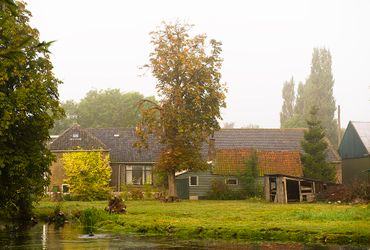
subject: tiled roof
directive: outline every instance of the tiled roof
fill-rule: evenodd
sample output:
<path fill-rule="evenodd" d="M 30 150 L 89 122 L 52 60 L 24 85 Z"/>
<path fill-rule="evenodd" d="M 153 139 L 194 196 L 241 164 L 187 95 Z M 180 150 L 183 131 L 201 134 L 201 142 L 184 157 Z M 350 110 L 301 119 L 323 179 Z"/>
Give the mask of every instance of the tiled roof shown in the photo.
<path fill-rule="evenodd" d="M 214 134 L 216 149 L 237 149 L 237 148 L 262 150 L 269 151 L 298 151 L 303 152 L 301 146 L 305 129 L 301 129 L 297 128 L 298 129 L 222 129 Z M 328 161 L 330 162 L 341 161 L 340 157 L 332 145 L 329 142 L 328 157 Z M 203 148 L 203 155 L 206 155 L 208 148 Z"/>
<path fill-rule="evenodd" d="M 138 139 L 135 134 L 135 130 L 132 128 L 89 128 L 85 130 L 101 140 L 110 150 L 110 158 L 112 162 L 155 162 L 160 152 L 161 148 L 159 144 L 155 142 L 154 138 L 150 137 L 148 141 L 148 149 L 144 148 L 140 150 L 134 147 L 133 145 Z"/>
<path fill-rule="evenodd" d="M 299 177 L 303 176 L 303 172 L 301 163 L 300 158 L 300 153 L 297 151 L 275 151 L 256 150 L 258 165 L 259 176 L 262 176 L 266 174 L 281 174 L 295 176 Z M 244 172 L 246 167 L 246 163 L 252 153 L 252 149 L 245 149 L 239 148 L 237 149 L 221 149 L 216 151 L 216 156 L 215 165 L 213 169 L 213 173 L 217 174 L 226 175 L 236 175 L 240 174 Z"/>
<path fill-rule="evenodd" d="M 107 146 L 100 140 L 80 127 L 80 126 L 76 124 L 68 129 L 62 134 L 57 138 L 52 141 L 48 146 L 50 150 L 54 151 L 59 150 L 70 150 L 83 149 L 87 150 L 98 149 L 103 149 L 108 150 Z"/>

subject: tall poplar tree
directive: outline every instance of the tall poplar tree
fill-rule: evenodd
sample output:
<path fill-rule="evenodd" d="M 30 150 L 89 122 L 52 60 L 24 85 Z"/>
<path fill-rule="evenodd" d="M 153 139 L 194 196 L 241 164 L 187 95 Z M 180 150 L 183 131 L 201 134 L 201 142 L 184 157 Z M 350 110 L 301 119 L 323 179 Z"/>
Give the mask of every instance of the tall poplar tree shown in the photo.
<path fill-rule="evenodd" d="M 337 143 L 337 134 L 336 124 L 337 122 L 335 118 L 336 104 L 333 92 L 334 81 L 331 67 L 332 63 L 332 59 L 330 51 L 324 48 L 315 48 L 313 54 L 312 58 L 311 71 L 309 77 L 306 82 L 304 90 L 304 112 L 307 118 L 312 106 L 317 106 L 319 109 L 317 114 L 318 118 L 321 122 L 327 136 L 335 146 Z"/>
<path fill-rule="evenodd" d="M 285 119 L 285 123 L 281 123 L 281 127 L 305 127 L 307 126 L 305 122 L 308 118 L 312 107 L 316 105 L 319 109 L 317 116 L 321 122 L 327 136 L 335 146 L 337 142 L 336 132 L 337 134 L 336 124 L 337 122 L 335 118 L 336 105 L 333 93 L 334 80 L 331 67 L 332 61 L 330 51 L 324 48 L 315 48 L 312 55 L 311 69 L 309 77 L 307 79 L 305 84 L 299 84 L 295 101 L 294 114 L 291 118 Z"/>
<path fill-rule="evenodd" d="M 49 58 L 48 43 L 39 41 L 39 34 L 37 30 L 30 27 L 28 23 L 31 15 L 25 8 L 24 2 L 0 1 L 0 131 L 0 215 L 13 218 L 26 219 L 31 216 L 32 203 L 42 195 L 48 183 L 47 175 L 53 156 L 46 146 L 49 135 L 48 130 L 52 128 L 54 119 L 59 118 L 63 112 L 59 104 L 57 87 L 60 81 L 54 77 L 52 65 Z"/>
<path fill-rule="evenodd" d="M 328 145 L 325 139 L 325 133 L 320 121 L 318 117 L 318 113 L 319 109 L 315 106 L 313 106 L 310 111 L 309 119 L 307 121 L 308 130 L 304 134 L 304 139 L 301 143 L 304 152 L 301 157 L 302 162 L 304 167 L 304 176 L 310 178 L 316 179 L 324 181 L 335 181 L 335 167 L 331 165 L 326 161 L 327 157 L 327 149 Z"/>
<path fill-rule="evenodd" d="M 289 119 L 293 119 L 292 118 L 294 114 L 295 97 L 294 82 L 293 76 L 290 81 L 286 81 L 284 84 L 282 92 L 283 101 L 282 110 L 280 113 L 280 123 L 282 128 L 286 127 L 286 124 Z"/>
<path fill-rule="evenodd" d="M 187 24 L 165 24 L 157 30 L 151 33 L 151 41 L 154 46 L 154 50 L 150 55 L 150 63 L 146 66 L 151 69 L 153 75 L 157 80 L 156 88 L 160 98 L 158 103 L 152 103 L 151 107 L 142 109 L 142 119 L 137 128 L 137 133 L 141 139 L 141 145 L 145 144 L 145 141 L 149 134 L 154 134 L 159 143 L 163 145 L 163 149 L 156 164 L 156 168 L 166 173 L 168 177 L 168 195 L 176 198 L 175 173 L 182 170 L 196 170 L 208 167 L 201 155 L 201 147 L 213 132 L 220 128 L 218 120 L 221 119 L 220 108 L 225 107 L 225 85 L 221 83 L 221 75 L 220 70 L 222 65 L 221 50 L 221 43 L 214 40 L 206 41 L 206 35 L 197 35 L 192 37 L 189 33 L 191 26 Z"/>

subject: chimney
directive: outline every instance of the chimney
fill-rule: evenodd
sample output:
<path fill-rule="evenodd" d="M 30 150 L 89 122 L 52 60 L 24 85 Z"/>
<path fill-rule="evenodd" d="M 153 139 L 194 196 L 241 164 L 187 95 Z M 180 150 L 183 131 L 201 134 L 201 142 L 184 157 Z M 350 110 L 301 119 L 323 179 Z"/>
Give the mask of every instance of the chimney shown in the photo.
<path fill-rule="evenodd" d="M 209 139 L 208 154 L 208 161 L 214 162 L 216 154 L 215 144 L 215 140 L 213 136 Z"/>

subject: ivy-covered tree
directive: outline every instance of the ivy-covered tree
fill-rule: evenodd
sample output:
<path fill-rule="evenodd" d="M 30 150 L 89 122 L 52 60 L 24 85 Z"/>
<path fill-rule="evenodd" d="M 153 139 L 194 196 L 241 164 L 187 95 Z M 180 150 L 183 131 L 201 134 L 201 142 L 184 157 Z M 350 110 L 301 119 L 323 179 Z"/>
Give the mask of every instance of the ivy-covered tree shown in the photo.
<path fill-rule="evenodd" d="M 307 121 L 308 130 L 304 134 L 304 139 L 301 143 L 304 152 L 301 156 L 301 160 L 303 164 L 304 168 L 304 176 L 310 178 L 316 179 L 324 181 L 335 181 L 335 167 L 331 165 L 327 162 L 327 149 L 328 145 L 325 139 L 325 133 L 317 116 L 318 112 L 318 108 L 315 106 L 313 106 L 310 112 L 310 117 Z"/>
<path fill-rule="evenodd" d="M 58 101 L 58 86 L 60 82 L 54 75 L 52 71 L 53 67 L 49 58 L 48 43 L 40 42 L 38 31 L 29 25 L 30 12 L 26 10 L 24 2 L 0 1 L 0 131 L 0 208 L 1 214 L 12 218 L 25 219 L 30 218 L 32 210 L 32 204 L 44 193 L 44 187 L 48 185 L 48 179 L 46 174 L 53 159 L 51 152 L 46 148 L 46 143 L 49 138 L 49 131 L 52 127 L 55 119 L 60 117 L 63 113 Z"/>
<path fill-rule="evenodd" d="M 225 107 L 225 85 L 221 83 L 221 75 L 220 70 L 222 65 L 221 50 L 221 43 L 213 40 L 208 43 L 204 34 L 191 37 L 189 33 L 191 26 L 187 24 L 174 23 L 176 24 L 164 24 L 158 30 L 151 33 L 154 50 L 150 55 L 150 63 L 146 66 L 151 69 L 153 75 L 157 80 L 156 89 L 160 98 L 158 103 L 152 103 L 151 107 L 142 109 L 142 119 L 137 128 L 137 134 L 141 139 L 139 145 L 144 145 L 149 134 L 154 134 L 159 143 L 163 145 L 163 149 L 156 164 L 156 168 L 166 173 L 168 177 L 169 197 L 176 197 L 175 172 L 188 169 L 193 170 L 206 168 L 207 164 L 201 155 L 201 147 L 213 132 L 220 128 L 218 121 L 221 117 L 220 108 Z"/>
<path fill-rule="evenodd" d="M 64 183 L 69 184 L 69 190 L 72 195 L 81 200 L 92 200 L 105 199 L 110 189 L 109 184 L 111 176 L 111 168 L 109 164 L 109 157 L 98 151 L 96 152 L 71 152 L 63 154 L 63 162 L 65 171 L 67 178 Z"/>
<path fill-rule="evenodd" d="M 253 149 L 250 155 L 245 164 L 245 170 L 240 176 L 241 182 L 244 188 L 247 197 L 254 197 L 261 196 L 261 189 L 262 189 L 258 182 L 259 173 L 258 168 L 258 162 L 257 151 Z"/>

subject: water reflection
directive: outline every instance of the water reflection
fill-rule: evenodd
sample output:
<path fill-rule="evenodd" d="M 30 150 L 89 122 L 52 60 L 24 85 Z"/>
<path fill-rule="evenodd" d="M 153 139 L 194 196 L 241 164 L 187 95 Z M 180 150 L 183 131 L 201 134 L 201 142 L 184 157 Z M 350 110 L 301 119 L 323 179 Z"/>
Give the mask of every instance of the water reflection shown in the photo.
<path fill-rule="evenodd" d="M 30 228 L 24 228 L 18 227 L 8 228 L 0 227 L 0 248 L 11 249 L 63 249 L 67 250 L 71 249 L 75 250 L 80 249 L 221 249 L 250 250 L 268 250 L 272 249 L 283 250 L 311 250 L 315 249 L 324 250 L 342 250 L 365 249 L 370 250 L 370 248 L 364 247 L 327 246 L 309 245 L 305 245 L 298 243 L 252 243 L 234 242 L 216 241 L 188 240 L 182 240 L 170 238 L 146 237 L 137 235 L 113 234 L 95 234 L 93 237 L 83 233 L 82 229 L 67 224 L 63 227 L 55 227 L 54 225 L 40 224 Z"/>

